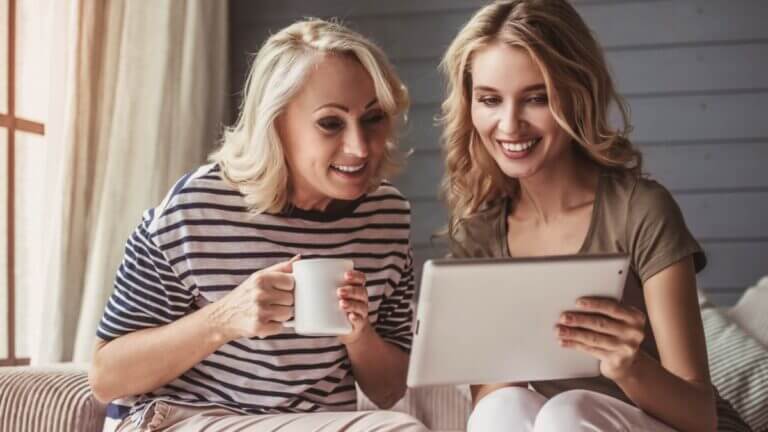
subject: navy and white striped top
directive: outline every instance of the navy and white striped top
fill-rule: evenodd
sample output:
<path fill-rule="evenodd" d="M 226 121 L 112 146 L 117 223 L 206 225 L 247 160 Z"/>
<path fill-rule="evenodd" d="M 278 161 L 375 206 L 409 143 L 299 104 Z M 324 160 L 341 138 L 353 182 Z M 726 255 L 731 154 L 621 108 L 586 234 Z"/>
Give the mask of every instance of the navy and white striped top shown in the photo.
<path fill-rule="evenodd" d="M 114 288 L 97 331 L 99 338 L 109 341 L 133 331 L 167 324 L 219 299 L 242 282 L 252 273 L 300 253 L 303 258 L 334 257 L 353 259 L 356 269 L 366 274 L 369 299 L 369 319 L 380 336 L 405 351 L 411 350 L 414 282 L 409 241 L 410 203 L 391 185 L 385 182 L 375 191 L 362 197 L 340 212 L 335 213 L 294 210 L 286 213 L 253 215 L 247 211 L 242 195 L 222 179 L 219 165 L 205 165 L 180 180 L 159 206 L 146 212 L 142 221 L 128 240 L 123 261 L 117 272 Z M 277 413 L 356 409 L 356 392 L 349 359 L 345 348 L 336 337 L 311 337 L 296 335 L 293 329 L 287 328 L 279 334 L 267 338 L 240 339 L 227 343 L 174 381 L 139 398 L 131 410 L 136 421 L 150 401 L 160 399 L 195 405 L 218 404 L 246 413 Z"/>

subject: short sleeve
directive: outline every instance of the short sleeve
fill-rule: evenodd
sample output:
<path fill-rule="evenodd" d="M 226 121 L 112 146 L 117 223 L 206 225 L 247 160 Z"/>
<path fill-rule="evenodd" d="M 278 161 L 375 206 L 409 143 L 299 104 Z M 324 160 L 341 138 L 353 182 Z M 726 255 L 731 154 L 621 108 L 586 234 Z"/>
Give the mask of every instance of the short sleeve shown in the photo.
<path fill-rule="evenodd" d="M 415 286 L 414 281 L 412 252 L 409 248 L 404 269 L 397 285 L 391 294 L 383 299 L 378 311 L 378 318 L 375 325 L 377 333 L 385 340 L 395 345 L 402 350 L 409 353 L 411 348 L 413 336 L 412 328 L 413 324 Z"/>
<path fill-rule="evenodd" d="M 706 257 L 702 249 L 686 226 L 681 210 L 669 192 L 661 184 L 641 178 L 636 185 L 630 200 L 627 230 L 632 265 L 643 283 L 658 272 L 688 256 L 693 256 L 696 273 L 706 266 Z"/>
<path fill-rule="evenodd" d="M 149 230 L 153 216 L 153 210 L 146 212 L 142 222 L 127 240 L 123 260 L 117 271 L 113 292 L 109 298 L 97 330 L 97 336 L 105 341 L 109 341 L 126 334 L 139 330 L 164 325 L 176 320 L 189 313 L 193 300 L 193 295 L 184 286 L 168 263 L 164 255 L 154 242 Z"/>

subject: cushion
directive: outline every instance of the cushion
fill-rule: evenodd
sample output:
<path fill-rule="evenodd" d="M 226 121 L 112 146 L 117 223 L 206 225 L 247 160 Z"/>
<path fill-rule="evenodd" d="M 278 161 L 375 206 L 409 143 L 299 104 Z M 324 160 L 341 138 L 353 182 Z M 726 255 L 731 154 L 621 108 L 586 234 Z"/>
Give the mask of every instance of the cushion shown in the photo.
<path fill-rule="evenodd" d="M 768 348 L 768 314 L 765 313 L 768 311 L 768 275 L 759 281 L 755 286 L 748 288 L 736 305 L 727 312 L 729 318 L 736 323 L 748 334 L 760 342 Z"/>
<path fill-rule="evenodd" d="M 0 368 L 0 430 L 18 432 L 68 432 L 72 431 L 85 432 L 97 432 L 101 429 L 104 418 L 104 406 L 94 399 L 90 391 L 87 372 L 67 365 L 44 367 L 20 367 Z"/>
<path fill-rule="evenodd" d="M 702 316 L 706 337 L 711 376 L 713 383 L 724 398 L 728 400 L 746 422 L 756 431 L 768 430 L 768 411 L 764 408 L 768 406 L 768 350 L 745 332 L 735 323 L 730 320 L 717 308 L 702 309 Z"/>

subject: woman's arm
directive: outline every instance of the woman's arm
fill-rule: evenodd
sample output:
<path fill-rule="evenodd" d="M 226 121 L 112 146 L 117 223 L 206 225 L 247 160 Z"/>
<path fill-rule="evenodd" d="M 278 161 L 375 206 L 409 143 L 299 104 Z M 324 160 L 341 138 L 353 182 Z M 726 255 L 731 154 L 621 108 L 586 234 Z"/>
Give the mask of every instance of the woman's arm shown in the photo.
<path fill-rule="evenodd" d="M 380 408 L 391 408 L 405 393 L 409 355 L 402 349 L 382 338 L 371 325 L 368 318 L 368 295 L 365 285 L 365 274 L 358 271 L 350 271 L 345 276 L 346 285 L 338 289 L 341 308 L 347 315 L 353 331 L 348 335 L 340 336 L 339 339 L 346 347 L 354 376 L 363 392 Z"/>
<path fill-rule="evenodd" d="M 581 304 L 581 311 L 565 313 L 557 328 L 563 345 L 590 353 L 601 360 L 601 373 L 615 382 L 638 407 L 680 431 L 715 431 L 717 422 L 714 396 L 709 377 L 705 342 L 696 294 L 695 275 L 692 257 L 688 257 L 668 267 L 648 279 L 644 285 L 644 291 L 648 315 L 660 355 L 661 363 L 640 350 L 646 318 L 639 310 L 621 305 L 613 300 L 592 298 Z"/>
<path fill-rule="evenodd" d="M 386 409 L 391 407 L 402 398 L 406 391 L 406 381 L 409 355 L 394 345 L 381 338 L 369 323 L 365 325 L 359 338 L 353 342 L 346 345 L 355 378 L 363 391 L 379 408 Z"/>
<path fill-rule="evenodd" d="M 293 314 L 293 279 L 289 274 L 293 260 L 284 262 L 255 273 L 223 298 L 169 324 L 153 328 L 136 331 L 107 342 L 102 340 L 97 342 L 89 377 L 91 387 L 96 399 L 105 403 L 124 396 L 142 394 L 156 389 L 172 381 L 228 342 L 243 337 L 261 337 L 278 333 L 282 328 L 282 323 Z"/>
<path fill-rule="evenodd" d="M 670 266 L 648 279 L 644 285 L 645 298 L 648 315 L 660 356 L 661 364 L 647 355 L 640 356 L 629 374 L 624 378 L 616 381 L 625 393 L 642 409 L 681 431 L 715 431 L 717 422 L 715 399 L 709 375 L 705 339 L 696 292 L 696 282 L 693 260 L 689 257 Z"/>

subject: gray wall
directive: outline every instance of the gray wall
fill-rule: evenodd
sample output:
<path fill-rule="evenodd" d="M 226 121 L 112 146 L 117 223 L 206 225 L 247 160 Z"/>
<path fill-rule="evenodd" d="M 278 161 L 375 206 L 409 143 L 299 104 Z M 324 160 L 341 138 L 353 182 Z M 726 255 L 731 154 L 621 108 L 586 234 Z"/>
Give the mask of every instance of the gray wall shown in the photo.
<path fill-rule="evenodd" d="M 709 266 L 699 276 L 699 283 L 717 303 L 730 304 L 760 276 L 768 273 L 768 72 L 768 4 L 763 0 L 712 0 L 690 1 L 658 0 L 584 0 L 575 4 L 603 45 L 621 92 L 626 96 L 632 110 L 633 139 L 645 154 L 647 171 L 671 190 L 685 214 L 688 225 L 709 254 Z M 438 132 L 433 123 L 442 94 L 442 83 L 435 69 L 438 59 L 457 30 L 483 1 L 471 0 L 232 0 L 232 89 L 241 89 L 250 54 L 255 52 L 268 34 L 302 16 L 339 17 L 380 44 L 392 59 L 411 91 L 413 102 L 405 145 L 415 150 L 405 175 L 396 181 L 413 203 L 414 224 L 413 239 L 418 260 L 441 253 L 439 248 L 430 245 L 429 234 L 445 222 L 445 212 L 435 195 L 442 169 Z"/>

